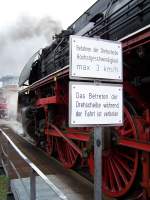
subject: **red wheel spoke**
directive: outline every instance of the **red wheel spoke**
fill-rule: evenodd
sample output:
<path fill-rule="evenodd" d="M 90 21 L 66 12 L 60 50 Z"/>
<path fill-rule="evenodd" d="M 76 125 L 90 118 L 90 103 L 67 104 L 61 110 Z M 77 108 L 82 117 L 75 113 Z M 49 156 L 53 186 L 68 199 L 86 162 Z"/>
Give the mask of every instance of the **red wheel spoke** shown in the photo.
<path fill-rule="evenodd" d="M 53 136 L 47 135 L 47 143 L 46 150 L 49 156 L 51 156 L 51 155 L 53 151 L 54 144 L 54 140 Z"/>
<path fill-rule="evenodd" d="M 78 154 L 65 140 L 61 138 L 62 139 L 58 139 L 57 144 L 57 151 L 59 160 L 61 161 L 64 166 L 64 167 L 69 168 L 73 167 L 76 162 L 78 155 Z"/>
<path fill-rule="evenodd" d="M 68 157 L 68 160 L 69 158 L 72 163 L 74 159 L 74 157 L 73 151 L 70 147 L 70 150 L 68 145 L 67 147 L 68 155 L 67 153 Z"/>
<path fill-rule="evenodd" d="M 71 153 L 73 158 L 77 157 L 76 156 L 76 153 L 74 149 L 71 149 Z"/>
<path fill-rule="evenodd" d="M 113 161 L 115 166 L 117 170 L 120 175 L 120 176 L 122 179 L 125 185 L 129 184 L 128 183 L 128 181 L 125 175 L 124 176 L 124 172 L 120 166 L 119 164 L 118 166 L 118 162 L 114 159 Z"/>
<path fill-rule="evenodd" d="M 121 183 L 119 178 L 118 173 L 114 165 L 114 164 L 110 158 L 110 164 L 115 178 L 117 185 L 117 186 L 120 192 L 121 188 Z"/>
<path fill-rule="evenodd" d="M 126 159 L 127 160 L 129 160 L 133 162 L 135 161 L 134 158 L 124 153 L 118 152 L 117 151 L 117 155 L 118 155 Z"/>
<path fill-rule="evenodd" d="M 125 162 L 119 158 L 115 156 L 115 157 L 118 162 L 130 176 L 132 176 L 132 172 L 130 170 L 127 164 L 125 164 Z"/>
<path fill-rule="evenodd" d="M 126 136 L 132 134 L 133 130 L 132 128 L 128 130 L 124 130 L 121 135 L 124 136 Z"/>
<path fill-rule="evenodd" d="M 135 121 L 133 118 L 133 114 L 130 113 L 131 109 L 128 110 L 125 106 L 124 109 L 124 126 L 120 127 L 116 127 L 112 129 L 111 136 L 112 137 L 106 137 L 106 139 L 111 140 L 107 143 L 111 145 L 106 145 L 106 147 L 103 152 L 103 192 L 107 195 L 111 197 L 120 197 L 124 195 L 129 191 L 133 184 L 135 180 L 138 166 L 138 151 L 133 149 L 132 150 L 128 148 L 119 146 L 116 141 L 114 142 L 113 138 L 122 137 L 124 137 L 128 139 L 136 139 L 137 137 L 137 131 Z M 90 156 L 89 162 L 90 171 L 93 172 L 94 170 L 94 159 L 92 160 L 94 156 Z"/>
<path fill-rule="evenodd" d="M 111 189 L 110 187 L 111 191 L 115 191 L 114 181 L 112 180 L 114 180 L 113 175 L 110 164 L 109 160 L 107 160 L 108 171 L 109 177 L 109 181 L 110 185 Z"/>

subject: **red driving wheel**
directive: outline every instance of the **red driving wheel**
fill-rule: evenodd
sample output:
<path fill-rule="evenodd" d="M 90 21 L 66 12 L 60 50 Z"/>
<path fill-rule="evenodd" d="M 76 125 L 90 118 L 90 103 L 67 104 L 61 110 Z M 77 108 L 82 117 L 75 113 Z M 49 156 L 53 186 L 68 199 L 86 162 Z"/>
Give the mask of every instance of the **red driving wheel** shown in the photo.
<path fill-rule="evenodd" d="M 49 135 L 47 135 L 47 139 L 46 152 L 47 152 L 50 157 L 53 151 L 54 143 L 54 137 Z"/>
<path fill-rule="evenodd" d="M 71 145 L 66 142 L 63 138 L 58 138 L 56 141 L 56 145 L 57 149 L 58 157 L 61 162 L 65 168 L 71 168 L 75 165 L 77 158 L 79 154 L 73 149 Z"/>
<path fill-rule="evenodd" d="M 118 145 L 117 144 L 113 145 L 108 149 L 104 149 L 102 159 L 103 166 L 102 164 L 103 183 L 102 184 L 103 192 L 107 195 L 111 197 L 120 197 L 126 194 L 131 188 L 136 177 L 138 165 L 138 151 L 134 149 L 131 149 L 127 147 L 123 147 Z M 128 107 L 124 107 L 124 126 L 123 126 L 119 128 L 115 128 L 114 131 L 117 136 L 133 139 L 137 137 L 137 131 L 135 123 L 132 116 L 127 108 Z M 89 157 L 88 161 L 90 172 L 93 176 L 94 174 L 94 157 L 92 152 Z"/>

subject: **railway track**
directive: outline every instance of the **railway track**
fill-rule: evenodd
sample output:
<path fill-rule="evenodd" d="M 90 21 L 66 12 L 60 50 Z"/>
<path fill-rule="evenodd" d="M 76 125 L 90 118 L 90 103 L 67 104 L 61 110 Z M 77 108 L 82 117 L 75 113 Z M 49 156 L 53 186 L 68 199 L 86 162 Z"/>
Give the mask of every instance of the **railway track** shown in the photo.
<path fill-rule="evenodd" d="M 40 170 L 45 174 L 53 177 L 54 184 L 66 194 L 66 191 L 73 191 L 73 200 L 78 200 L 82 199 L 91 200 L 93 199 L 93 184 L 74 170 L 68 170 L 64 169 L 60 163 L 56 160 L 53 158 L 49 158 L 45 152 L 38 148 L 30 141 L 25 137 L 23 137 L 23 135 L 16 134 L 16 132 L 6 124 L 0 124 L 0 129 L 2 129 L 16 145 Z M 28 166 L 19 157 L 13 149 L 11 152 L 11 157 L 16 165 L 17 169 L 21 175 L 21 177 L 25 177 L 24 178 L 29 176 L 30 170 Z M 13 179 L 17 178 L 15 174 L 10 169 L 9 174 L 10 178 Z M 104 200 L 110 200 L 109 198 L 103 197 Z M 69 192 L 67 197 L 70 197 L 70 192 Z"/>
<path fill-rule="evenodd" d="M 5 124 L 0 124 L 0 129 L 2 129 L 7 135 L 24 154 L 45 174 L 49 176 L 51 180 L 63 193 L 65 193 L 68 198 L 72 200 L 92 200 L 93 198 L 93 184 L 76 172 L 72 170 L 68 170 L 64 169 L 60 163 L 54 159 L 53 158 L 49 158 L 46 154 L 39 149 L 38 149 L 30 142 L 29 142 L 21 136 L 19 135 L 7 125 Z M 16 150 L 11 149 L 11 158 L 13 161 L 22 178 L 28 177 L 30 172 L 30 170 L 26 163 L 19 157 L 15 151 Z M 17 177 L 16 176 L 10 168 L 8 174 L 11 179 L 16 179 Z M 109 200 L 105 197 L 104 198 L 105 200 Z"/>
<path fill-rule="evenodd" d="M 31 138 L 27 137 L 24 136 L 23 131 L 20 135 L 18 131 L 17 132 L 18 127 L 10 125 L 10 122 L 0 121 L 0 130 L 3 130 L 12 141 L 28 159 L 36 165 L 44 174 L 48 176 L 55 186 L 59 189 L 64 193 L 65 193 L 68 198 L 68 200 L 92 200 L 94 199 L 93 194 L 93 184 L 90 179 L 86 173 L 80 173 L 80 170 L 67 169 L 67 171 L 61 164 L 61 163 L 54 158 L 53 157 L 49 157 L 47 153 L 39 148 L 37 148 L 34 142 Z M 30 176 L 31 170 L 27 164 L 23 161 L 13 148 L 11 150 L 11 159 L 14 163 L 22 178 L 25 178 Z M 138 199 L 137 198 L 135 194 L 131 197 L 125 197 L 118 200 L 146 200 L 142 198 L 140 198 L 141 194 L 140 190 L 139 192 Z M 8 174 L 11 180 L 12 179 L 16 179 L 17 177 L 15 173 L 9 167 L 9 171 Z M 103 200 L 117 200 L 114 198 L 109 198 L 103 195 Z M 0 147 L 1 145 L 1 133 L 0 135 Z M 0 151 L 1 153 L 1 148 Z"/>

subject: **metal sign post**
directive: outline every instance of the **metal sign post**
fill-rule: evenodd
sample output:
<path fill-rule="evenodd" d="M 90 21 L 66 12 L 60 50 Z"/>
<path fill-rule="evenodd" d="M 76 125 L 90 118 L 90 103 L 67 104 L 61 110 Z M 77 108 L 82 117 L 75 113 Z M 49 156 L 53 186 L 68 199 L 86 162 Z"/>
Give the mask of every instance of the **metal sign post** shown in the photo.
<path fill-rule="evenodd" d="M 30 200 L 36 200 L 36 172 L 32 169 L 31 168 L 30 182 Z"/>
<path fill-rule="evenodd" d="M 103 128 L 98 126 L 94 128 L 94 164 L 95 168 L 94 175 L 94 200 L 102 200 L 102 138 Z"/>
<path fill-rule="evenodd" d="M 119 126 L 123 125 L 123 88 L 122 84 L 117 84 L 123 82 L 122 51 L 122 46 L 120 42 L 104 40 L 100 39 L 85 37 L 77 36 L 70 36 L 70 43 L 69 48 L 70 52 L 69 59 L 69 75 L 70 79 L 79 81 L 71 81 L 69 84 L 69 127 L 94 127 L 94 194 L 94 200 L 102 200 L 102 142 L 103 126 Z M 105 80 L 105 84 L 100 82 Z M 97 84 L 93 83 L 97 81 Z M 108 82 L 112 82 L 109 85 Z"/>

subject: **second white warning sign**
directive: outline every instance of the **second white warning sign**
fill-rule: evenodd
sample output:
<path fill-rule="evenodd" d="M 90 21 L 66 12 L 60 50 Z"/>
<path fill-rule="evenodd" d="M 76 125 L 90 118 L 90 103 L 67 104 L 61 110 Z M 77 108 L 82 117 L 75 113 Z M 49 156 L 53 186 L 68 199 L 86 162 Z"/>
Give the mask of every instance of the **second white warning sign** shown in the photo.
<path fill-rule="evenodd" d="M 100 84 L 81 82 L 70 82 L 69 87 L 69 123 L 70 127 L 82 127 L 100 125 L 118 125 L 122 125 L 123 121 L 123 90 L 122 85 L 104 84 Z"/>

